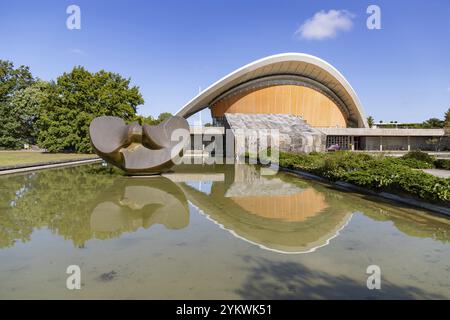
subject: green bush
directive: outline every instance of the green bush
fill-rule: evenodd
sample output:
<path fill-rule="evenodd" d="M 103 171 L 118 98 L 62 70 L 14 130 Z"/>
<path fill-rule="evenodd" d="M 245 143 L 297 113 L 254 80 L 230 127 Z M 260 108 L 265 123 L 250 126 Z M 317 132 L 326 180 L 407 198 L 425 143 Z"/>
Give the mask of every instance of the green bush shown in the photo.
<path fill-rule="evenodd" d="M 418 160 L 415 155 L 399 158 L 390 158 L 377 156 L 373 156 L 363 153 L 356 153 L 344 151 L 329 153 L 319 153 L 311 155 L 280 152 L 280 158 L 279 162 L 280 166 L 309 172 L 329 179 L 333 181 L 339 180 L 344 181 L 360 186 L 379 191 L 383 190 L 401 194 L 408 194 L 418 198 L 430 201 L 443 202 L 447 204 L 450 200 L 450 179 L 445 179 L 436 177 L 415 169 L 432 167 L 434 166 L 425 160 L 431 160 L 420 155 Z"/>
<path fill-rule="evenodd" d="M 450 160 L 448 159 L 438 159 L 434 161 L 434 163 L 435 167 L 439 169 L 450 170 Z"/>
<path fill-rule="evenodd" d="M 281 152 L 279 153 L 280 161 L 280 165 L 289 168 L 294 169 L 301 168 L 307 171 L 313 171 L 319 168 L 323 165 L 323 159 L 318 155 L 295 154 L 289 153 Z"/>
<path fill-rule="evenodd" d="M 417 150 L 413 151 L 411 151 L 406 154 L 402 156 L 402 159 L 413 159 L 425 162 L 431 164 L 433 164 L 435 157 L 429 155 L 428 153 Z"/>
<path fill-rule="evenodd" d="M 420 160 L 413 158 L 406 158 L 400 157 L 402 158 L 397 158 L 389 157 L 391 158 L 386 158 L 386 162 L 389 162 L 393 164 L 403 165 L 416 169 L 427 169 L 434 168 L 434 167 L 433 163 L 431 163 Z"/>
<path fill-rule="evenodd" d="M 404 166 L 391 164 L 389 165 L 382 165 L 374 166 L 365 170 L 350 172 L 345 175 L 344 180 L 353 184 L 377 190 L 385 190 L 400 193 L 407 193 L 426 200 L 437 201 L 450 201 L 450 179 L 444 179 L 433 176 L 420 171 L 413 170 Z"/>

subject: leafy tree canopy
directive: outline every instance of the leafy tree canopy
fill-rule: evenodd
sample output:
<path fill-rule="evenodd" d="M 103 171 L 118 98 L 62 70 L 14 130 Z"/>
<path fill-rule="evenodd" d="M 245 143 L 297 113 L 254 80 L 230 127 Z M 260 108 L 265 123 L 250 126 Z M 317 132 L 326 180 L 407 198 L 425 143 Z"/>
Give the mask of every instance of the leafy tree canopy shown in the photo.
<path fill-rule="evenodd" d="M 15 118 L 13 131 L 15 136 L 20 142 L 22 146 L 25 143 L 32 144 L 36 143 L 38 132 L 37 124 L 41 110 L 49 103 L 49 93 L 51 84 L 41 80 L 39 80 L 30 86 L 15 92 L 11 99 L 12 111 Z"/>
<path fill-rule="evenodd" d="M 16 69 L 11 61 L 0 60 L 0 103 L 4 103 L 10 99 L 14 92 L 25 88 L 32 84 L 35 80 L 32 75 L 27 66 L 21 66 Z"/>
<path fill-rule="evenodd" d="M 173 116 L 171 115 L 173 114 L 166 112 L 162 113 L 156 119 L 150 115 L 151 116 L 144 117 L 146 116 L 137 116 L 137 119 L 136 119 L 141 125 L 146 124 L 152 125 L 156 125 Z"/>
<path fill-rule="evenodd" d="M 450 128 L 450 107 L 446 112 L 445 114 L 444 123 L 445 128 Z"/>
<path fill-rule="evenodd" d="M 77 152 L 90 152 L 91 148 L 88 134 L 89 124 L 95 117 L 105 115 L 121 117 L 126 121 L 132 121 L 136 119 L 137 106 L 144 103 L 138 87 L 130 85 L 130 79 L 126 79 L 118 74 L 102 70 L 94 74 L 81 67 L 75 67 L 72 71 L 57 78 L 56 82 L 49 87 L 49 98 L 48 105 L 41 110 L 38 123 L 39 127 L 38 144 L 50 152 L 66 151 Z"/>
<path fill-rule="evenodd" d="M 444 121 L 437 118 L 430 118 L 422 123 L 422 127 L 425 128 L 443 128 L 444 126 Z"/>
<path fill-rule="evenodd" d="M 0 60 L 0 147 L 7 148 L 19 148 L 23 146 L 23 142 L 22 138 L 17 130 L 21 125 L 20 120 L 12 103 L 12 98 L 18 91 L 23 90 L 33 84 L 35 80 L 30 72 L 28 67 L 22 66 L 15 68 L 12 62 L 3 60 Z"/>
<path fill-rule="evenodd" d="M 167 112 L 165 112 L 161 113 L 158 117 L 158 123 L 162 122 L 169 118 L 173 116 L 171 113 Z"/>

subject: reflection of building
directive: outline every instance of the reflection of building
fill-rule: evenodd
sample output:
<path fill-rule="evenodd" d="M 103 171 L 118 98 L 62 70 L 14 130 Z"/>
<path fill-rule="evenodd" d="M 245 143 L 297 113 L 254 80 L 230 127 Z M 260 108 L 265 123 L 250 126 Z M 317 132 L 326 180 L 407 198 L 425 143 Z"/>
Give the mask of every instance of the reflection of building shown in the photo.
<path fill-rule="evenodd" d="M 281 148 L 296 151 L 324 150 L 324 147 L 338 142 L 343 149 L 392 150 L 405 150 L 428 147 L 427 142 L 434 137 L 442 137 L 444 133 L 442 129 L 372 129 L 368 127 L 362 105 L 355 91 L 341 73 L 328 63 L 314 56 L 298 53 L 287 53 L 267 57 L 253 62 L 227 75 L 196 96 L 179 110 L 177 114 L 186 118 L 205 108 L 210 108 L 214 126 L 230 128 L 235 132 L 240 129 L 247 130 L 278 129 L 282 135 Z"/>
<path fill-rule="evenodd" d="M 245 165 L 222 166 L 225 176 L 223 181 L 215 181 L 207 192 L 199 188 L 194 187 L 196 183 L 180 184 L 190 202 L 215 223 L 239 238 L 269 250 L 287 253 L 300 253 L 311 252 L 329 243 L 347 223 L 351 216 L 351 212 L 340 205 L 334 206 L 333 200 L 327 199 L 326 194 L 295 178 L 287 176 L 268 177 L 260 176 L 257 168 Z"/>
<path fill-rule="evenodd" d="M 265 218 L 278 219 L 286 221 L 303 221 L 308 218 L 316 215 L 328 207 L 325 201 L 324 195 L 311 188 L 309 188 L 292 195 L 277 195 L 268 197 L 264 195 L 258 196 L 239 196 L 231 197 L 229 198 L 246 211 L 252 214 L 260 216 Z"/>
<path fill-rule="evenodd" d="M 229 187 L 225 193 L 225 197 L 230 199 L 244 210 L 249 213 L 266 218 L 278 219 L 286 221 L 303 221 L 319 213 L 327 207 L 324 195 L 312 188 L 302 188 L 295 184 L 286 182 L 277 177 L 265 178 L 253 167 L 241 165 L 235 166 L 234 177 L 234 181 Z"/>

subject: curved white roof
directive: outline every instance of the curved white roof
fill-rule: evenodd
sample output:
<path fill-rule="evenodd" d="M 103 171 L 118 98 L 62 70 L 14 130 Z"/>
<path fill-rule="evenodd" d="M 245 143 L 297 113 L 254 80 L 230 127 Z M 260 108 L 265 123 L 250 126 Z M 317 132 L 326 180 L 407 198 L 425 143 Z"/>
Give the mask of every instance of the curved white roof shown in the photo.
<path fill-rule="evenodd" d="M 246 65 L 236 70 L 222 78 L 200 93 L 181 108 L 176 114 L 186 118 L 195 113 L 209 106 L 212 101 L 229 90 L 254 79 L 275 75 L 296 75 L 308 78 L 318 82 L 329 89 L 344 103 L 348 110 L 350 117 L 357 122 L 358 127 L 368 127 L 362 105 L 354 90 L 341 73 L 331 65 L 325 61 L 317 57 L 311 55 L 300 53 L 284 53 L 266 57 Z"/>

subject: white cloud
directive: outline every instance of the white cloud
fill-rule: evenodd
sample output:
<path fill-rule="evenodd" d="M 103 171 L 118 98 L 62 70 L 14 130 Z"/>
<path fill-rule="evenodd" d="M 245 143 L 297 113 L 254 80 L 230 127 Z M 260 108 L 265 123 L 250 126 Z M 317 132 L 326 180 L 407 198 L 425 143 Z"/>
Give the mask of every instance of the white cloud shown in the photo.
<path fill-rule="evenodd" d="M 450 93 L 450 87 L 448 87 L 447 91 Z"/>
<path fill-rule="evenodd" d="M 86 55 L 85 51 L 82 50 L 78 48 L 74 48 L 69 51 L 73 54 L 85 56 Z"/>
<path fill-rule="evenodd" d="M 348 11 L 344 10 L 330 10 L 327 12 L 322 10 L 316 13 L 313 17 L 306 20 L 298 29 L 295 33 L 296 36 L 305 39 L 322 40 L 328 38 L 333 38 L 341 31 L 348 31 L 352 29 L 354 15 Z"/>

